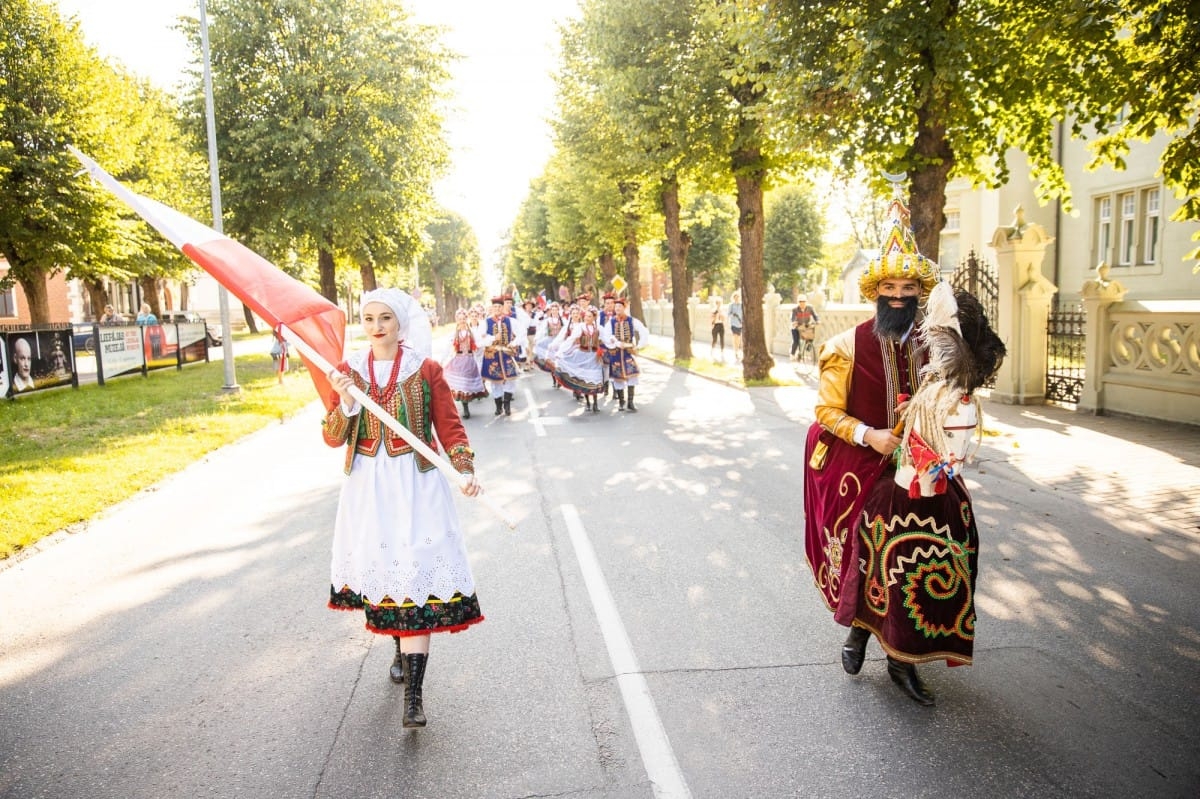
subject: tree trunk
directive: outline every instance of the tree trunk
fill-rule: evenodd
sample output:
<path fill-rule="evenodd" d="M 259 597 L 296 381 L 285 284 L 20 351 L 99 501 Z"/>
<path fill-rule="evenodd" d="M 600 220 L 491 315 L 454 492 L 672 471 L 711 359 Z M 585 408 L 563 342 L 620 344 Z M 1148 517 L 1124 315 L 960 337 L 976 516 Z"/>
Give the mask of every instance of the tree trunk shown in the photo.
<path fill-rule="evenodd" d="M 20 276 L 16 278 L 24 293 L 26 302 L 29 310 L 31 324 L 35 325 L 48 323 L 51 321 L 48 297 L 48 283 L 49 275 L 44 272 L 27 269 L 21 271 L 23 275 L 27 272 L 34 273 L 29 277 Z"/>
<path fill-rule="evenodd" d="M 161 320 L 162 315 L 162 311 L 157 289 L 157 277 L 141 275 L 136 279 L 141 290 L 142 298 L 142 302 L 149 304 L 151 312 Z M 138 311 L 140 314 L 140 307 Z"/>
<path fill-rule="evenodd" d="M 375 273 L 373 261 L 368 259 L 360 265 L 360 275 L 363 291 L 374 291 L 377 287 L 377 281 Z"/>
<path fill-rule="evenodd" d="M 258 333 L 256 319 L 249 307 L 242 303 L 242 313 L 244 321 L 250 333 Z"/>
<path fill-rule="evenodd" d="M 763 208 L 763 182 L 765 174 L 760 148 L 752 147 L 734 153 L 732 159 L 737 190 L 738 224 L 740 243 L 740 256 L 739 260 L 743 311 L 743 376 L 747 381 L 768 379 L 774 360 L 766 347 L 763 314 L 763 299 L 765 294 L 763 264 L 764 221 Z"/>
<path fill-rule="evenodd" d="M 636 216 L 635 219 L 628 222 L 626 226 L 626 239 L 623 249 L 623 253 L 625 261 L 625 274 L 628 285 L 629 314 L 635 318 L 644 321 L 640 283 L 639 249 L 637 239 Z"/>
<path fill-rule="evenodd" d="M 910 220 L 919 253 L 936 262 L 939 256 L 940 235 L 945 223 L 944 210 L 948 175 L 955 163 L 954 153 L 946 138 L 944 125 L 931 122 L 934 115 L 927 107 L 917 109 L 918 127 L 913 149 L 917 162 L 926 164 L 913 172 L 909 202 Z"/>
<path fill-rule="evenodd" d="M 664 217 L 664 228 L 667 241 L 671 280 L 671 293 L 673 305 L 674 353 L 675 360 L 690 360 L 692 356 L 691 340 L 692 334 L 688 314 L 689 282 L 687 278 L 687 257 L 691 239 L 680 227 L 680 209 L 677 179 L 672 178 L 663 182 L 660 199 Z"/>
<path fill-rule="evenodd" d="M 320 293 L 332 303 L 337 304 L 338 296 L 336 280 L 336 272 L 333 253 L 329 246 L 328 240 L 318 249 L 318 260 Z"/>
<path fill-rule="evenodd" d="M 82 282 L 88 294 L 93 321 L 98 321 L 103 314 L 104 306 L 111 303 L 102 281 L 94 279 L 87 279 Z"/>
<path fill-rule="evenodd" d="M 600 273 L 599 277 L 603 290 L 607 288 L 617 273 L 617 267 L 614 255 L 611 251 L 605 250 L 599 258 L 599 269 Z"/>
<path fill-rule="evenodd" d="M 444 320 L 446 315 L 446 305 L 444 299 L 445 284 L 442 276 L 435 270 L 433 270 L 432 280 L 433 284 L 434 305 L 434 309 L 439 321 Z"/>

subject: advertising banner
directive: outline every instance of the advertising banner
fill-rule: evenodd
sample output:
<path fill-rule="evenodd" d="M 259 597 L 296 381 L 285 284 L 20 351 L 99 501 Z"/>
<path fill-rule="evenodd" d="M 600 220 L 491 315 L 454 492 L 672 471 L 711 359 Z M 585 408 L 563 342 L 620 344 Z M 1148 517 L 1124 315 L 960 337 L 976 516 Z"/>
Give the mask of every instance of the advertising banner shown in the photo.
<path fill-rule="evenodd" d="M 75 362 L 70 329 L 60 330 L 26 331 L 4 334 L 3 351 L 0 355 L 4 364 L 4 396 L 8 396 L 75 383 Z"/>
<path fill-rule="evenodd" d="M 96 349 L 97 358 L 106 379 L 142 369 L 144 356 L 142 349 L 141 334 L 142 328 L 134 326 L 99 327 L 99 343 Z"/>

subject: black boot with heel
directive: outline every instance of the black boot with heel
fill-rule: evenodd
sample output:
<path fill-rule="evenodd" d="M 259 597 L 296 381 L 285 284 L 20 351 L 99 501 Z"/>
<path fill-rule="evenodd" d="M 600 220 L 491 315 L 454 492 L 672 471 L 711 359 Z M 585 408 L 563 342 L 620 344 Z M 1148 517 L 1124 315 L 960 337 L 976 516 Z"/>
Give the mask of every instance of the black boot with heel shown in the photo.
<path fill-rule="evenodd" d="M 935 699 L 933 694 L 925 685 L 916 672 L 915 665 L 897 660 L 888 655 L 888 673 L 891 678 L 905 694 L 918 703 L 924 706 L 931 706 L 935 704 Z"/>
<path fill-rule="evenodd" d="M 392 682 L 398 684 L 404 684 L 404 678 L 403 655 L 401 649 L 401 638 L 398 636 L 393 636 L 395 645 L 395 656 L 389 670 L 389 675 Z"/>
<path fill-rule="evenodd" d="M 842 649 L 842 665 L 847 674 L 856 675 L 861 671 L 865 657 L 865 650 L 871 634 L 867 629 L 860 627 L 851 627 L 849 634 Z"/>
<path fill-rule="evenodd" d="M 421 728 L 426 726 L 427 720 L 423 710 L 422 687 L 428 658 L 428 654 L 404 654 L 406 677 L 404 699 L 404 707 L 403 728 Z"/>

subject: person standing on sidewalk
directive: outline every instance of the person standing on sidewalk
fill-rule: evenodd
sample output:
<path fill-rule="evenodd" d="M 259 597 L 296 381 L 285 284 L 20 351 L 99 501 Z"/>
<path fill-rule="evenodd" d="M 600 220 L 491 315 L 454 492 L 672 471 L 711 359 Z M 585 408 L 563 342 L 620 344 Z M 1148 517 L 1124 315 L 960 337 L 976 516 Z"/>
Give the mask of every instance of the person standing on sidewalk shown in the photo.
<path fill-rule="evenodd" d="M 359 388 L 436 451 L 440 444 L 457 472 L 471 477 L 460 489 L 470 497 L 481 491 L 474 476 L 473 453 L 440 365 L 430 358 L 433 337 L 427 314 L 408 294 L 392 288 L 366 292 L 361 299 L 363 329 L 371 347 L 353 355 L 328 376 L 339 401 L 323 420 L 323 438 L 329 446 L 346 446 L 346 479 L 341 488 L 333 538 L 329 608 L 337 610 L 364 610 L 369 632 L 393 637 L 396 653 L 390 672 L 391 681 L 404 684 L 403 727 L 424 727 L 423 688 L 432 632 L 459 632 L 483 620 L 450 485 L 441 471 L 388 429 L 350 394 L 351 385 Z"/>
<path fill-rule="evenodd" d="M 941 495 L 914 498 L 894 481 L 894 455 L 902 443 L 897 431 L 907 398 L 919 389 L 927 356 L 915 330 L 919 301 L 927 298 L 938 279 L 938 266 L 918 252 L 903 204 L 897 197 L 889 208 L 891 232 L 859 282 L 864 298 L 877 304 L 875 317 L 833 338 L 822 348 L 816 418 L 807 436 L 804 496 L 806 554 L 817 585 L 836 622 L 851 629 L 841 652 L 844 671 L 853 675 L 861 671 L 869 638 L 873 633 L 887 656 L 888 674 L 907 696 L 922 705 L 934 705 L 934 696 L 918 675 L 915 664 L 943 660 L 952 666 L 972 663 L 975 623 L 974 598 L 978 535 L 965 485 L 957 475 Z"/>
<path fill-rule="evenodd" d="M 732 294 L 728 314 L 735 360 L 740 362 L 742 358 L 742 332 L 744 321 L 744 311 L 742 303 L 740 290 L 735 290 Z"/>
<path fill-rule="evenodd" d="M 720 297 L 714 297 L 711 315 L 711 325 L 712 341 L 710 347 L 710 360 L 716 361 L 717 346 L 719 340 L 721 361 L 724 362 L 725 337 L 725 324 L 727 316 L 722 304 Z"/>

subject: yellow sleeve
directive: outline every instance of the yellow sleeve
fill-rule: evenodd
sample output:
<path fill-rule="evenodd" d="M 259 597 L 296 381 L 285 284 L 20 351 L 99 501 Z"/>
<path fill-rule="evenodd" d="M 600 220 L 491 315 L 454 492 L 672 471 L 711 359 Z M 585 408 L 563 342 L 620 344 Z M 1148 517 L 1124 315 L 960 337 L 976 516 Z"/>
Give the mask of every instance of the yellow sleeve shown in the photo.
<path fill-rule="evenodd" d="M 815 417 L 822 427 L 849 444 L 855 444 L 853 436 L 856 428 L 862 421 L 846 413 L 854 361 L 854 328 L 829 340 L 823 348 L 820 356 L 818 398 L 815 407 Z"/>

